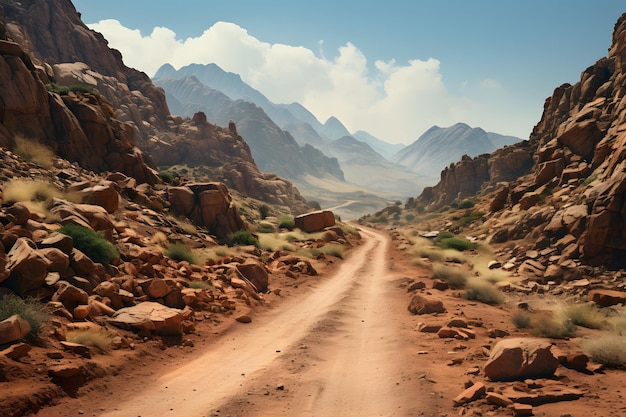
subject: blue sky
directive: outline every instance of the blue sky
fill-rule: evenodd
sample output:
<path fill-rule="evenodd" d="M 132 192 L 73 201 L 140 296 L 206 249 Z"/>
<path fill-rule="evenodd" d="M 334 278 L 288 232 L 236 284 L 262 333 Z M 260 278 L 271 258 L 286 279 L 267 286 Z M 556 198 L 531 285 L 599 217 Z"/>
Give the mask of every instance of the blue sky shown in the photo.
<path fill-rule="evenodd" d="M 365 130 L 386 141 L 411 143 L 432 125 L 448 126 L 460 121 L 495 132 L 526 138 L 540 118 L 544 101 L 561 83 L 578 81 L 581 72 L 607 54 L 614 24 L 626 8 L 624 1 L 612 0 L 529 0 L 524 2 L 503 0 L 379 1 L 229 1 L 186 0 L 172 1 L 74 0 L 75 6 L 89 26 L 103 33 L 113 47 L 121 51 L 127 64 L 151 75 L 162 63 L 169 62 L 178 67 L 191 63 L 216 63 L 226 70 L 240 74 L 247 83 L 258 89 L 274 102 L 301 102 L 323 122 L 330 116 L 337 116 L 351 131 Z"/>

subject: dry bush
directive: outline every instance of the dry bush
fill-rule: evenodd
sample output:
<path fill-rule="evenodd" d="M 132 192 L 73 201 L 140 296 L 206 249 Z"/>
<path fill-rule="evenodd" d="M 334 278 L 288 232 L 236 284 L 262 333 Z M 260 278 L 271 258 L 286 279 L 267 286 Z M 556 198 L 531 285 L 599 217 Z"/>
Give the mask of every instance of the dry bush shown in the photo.
<path fill-rule="evenodd" d="M 97 329 L 84 329 L 82 330 L 72 330 L 67 332 L 66 339 L 69 342 L 75 343 L 95 348 L 104 354 L 110 350 L 112 342 L 112 338 L 111 334 L 103 330 Z"/>
<path fill-rule="evenodd" d="M 13 150 L 16 154 L 20 156 L 25 160 L 46 168 L 49 168 L 53 166 L 53 161 L 55 154 L 51 149 L 42 144 L 38 140 L 32 139 L 27 139 L 21 136 L 17 136 L 15 139 L 15 147 Z"/>
<path fill-rule="evenodd" d="M 487 304 L 498 305 L 505 302 L 505 295 L 492 284 L 479 278 L 473 278 L 468 281 L 465 288 L 465 297 L 469 300 L 476 300 Z"/>
<path fill-rule="evenodd" d="M 195 280 L 189 282 L 189 288 L 196 289 L 208 289 L 212 288 L 212 286 L 209 282 L 205 281 Z"/>
<path fill-rule="evenodd" d="M 432 278 L 436 278 L 446 282 L 452 287 L 460 288 L 465 286 L 468 280 L 469 273 L 465 271 L 458 268 L 446 266 L 441 264 L 435 264 L 433 267 L 433 273 Z"/>
<path fill-rule="evenodd" d="M 334 256 L 338 258 L 343 259 L 344 255 L 344 246 L 339 244 L 333 243 L 329 243 L 321 247 L 312 250 L 314 256 L 316 256 L 320 253 L 327 255 Z"/>
<path fill-rule="evenodd" d="M 273 233 L 261 233 L 258 237 L 258 245 L 260 249 L 274 252 L 272 251 L 284 250 L 292 252 L 296 250 L 295 246 L 287 242 L 284 236 L 279 234 Z"/>
<path fill-rule="evenodd" d="M 597 337 L 584 341 L 581 347 L 586 354 L 591 357 L 593 361 L 615 368 L 626 368 L 626 336 L 609 333 Z"/>
<path fill-rule="evenodd" d="M 17 202 L 28 203 L 40 203 L 36 206 L 46 207 L 44 206 L 53 198 L 57 198 L 62 196 L 61 192 L 56 189 L 54 185 L 48 182 L 37 180 L 16 179 L 6 182 L 2 187 L 4 201 L 8 204 Z"/>
<path fill-rule="evenodd" d="M 558 307 L 557 308 L 557 312 L 564 320 L 568 320 L 578 326 L 595 329 L 603 328 L 607 324 L 607 320 L 606 316 L 601 309 L 591 302 L 586 303 L 572 304 L 564 304 Z"/>

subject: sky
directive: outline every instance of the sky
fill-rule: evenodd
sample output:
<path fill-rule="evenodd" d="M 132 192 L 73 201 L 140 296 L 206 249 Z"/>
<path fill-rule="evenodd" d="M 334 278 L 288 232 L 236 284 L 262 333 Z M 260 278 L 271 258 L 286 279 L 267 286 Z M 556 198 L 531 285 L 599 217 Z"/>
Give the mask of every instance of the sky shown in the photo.
<path fill-rule="evenodd" d="M 578 82 L 582 71 L 607 54 L 616 21 L 626 10 L 623 0 L 462 0 L 362 1 L 322 0 L 304 2 L 267 0 L 226 1 L 200 0 L 72 0 L 87 26 L 105 35 L 110 47 L 120 50 L 125 63 L 152 76 L 161 65 L 169 63 L 178 68 L 193 63 L 215 63 L 226 71 L 239 74 L 243 80 L 275 103 L 300 102 L 322 122 L 335 115 L 351 132 L 363 130 L 387 142 L 410 144 L 433 125 L 445 127 L 461 122 L 493 132 L 527 139 L 533 128 L 540 120 L 545 99 L 561 84 Z"/>

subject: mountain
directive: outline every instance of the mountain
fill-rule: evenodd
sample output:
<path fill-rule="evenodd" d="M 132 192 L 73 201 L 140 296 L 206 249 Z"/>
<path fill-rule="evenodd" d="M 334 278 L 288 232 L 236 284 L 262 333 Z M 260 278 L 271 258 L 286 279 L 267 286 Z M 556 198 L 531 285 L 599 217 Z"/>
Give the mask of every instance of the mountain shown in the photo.
<path fill-rule="evenodd" d="M 483 198 L 489 201 L 488 208 L 496 219 L 501 217 L 504 221 L 490 223 L 490 240 L 494 243 L 510 242 L 515 247 L 522 238 L 531 242 L 520 251 L 558 248 L 556 252 L 541 252 L 536 264 L 577 277 L 581 262 L 606 268 L 623 268 L 626 264 L 626 226 L 623 215 L 626 211 L 626 176 L 624 172 L 626 149 L 626 69 L 626 14 L 622 14 L 615 26 L 608 55 L 583 71 L 578 83 L 560 85 L 545 102 L 542 117 L 527 140 L 491 153 L 463 160 L 446 168 L 441 174 L 441 181 L 433 187 L 427 187 L 418 198 L 411 200 L 409 206 L 435 210 L 463 198 Z"/>
<path fill-rule="evenodd" d="M 210 168 L 212 181 L 220 181 L 246 195 L 270 203 L 288 206 L 296 213 L 308 210 L 306 202 L 292 183 L 276 176 L 262 173 L 251 156 L 250 149 L 233 124 L 223 128 L 208 124 L 201 113 L 187 120 L 171 116 L 163 90 L 154 85 L 147 75 L 124 65 L 120 52 L 110 49 L 102 35 L 86 28 L 70 0 L 20 2 L 0 0 L 2 30 L 0 36 L 2 55 L 7 57 L 7 63 L 2 69 L 2 80 L 14 80 L 0 91 L 0 103 L 14 103 L 3 110 L 0 120 L 0 145 L 13 149 L 17 138 L 36 139 L 62 157 L 96 172 L 121 172 L 141 183 L 153 184 L 159 181 L 156 166 L 192 163 Z"/>
<path fill-rule="evenodd" d="M 399 152 L 407 146 L 403 144 L 392 144 L 385 141 L 379 139 L 368 133 L 364 131 L 359 130 L 351 135 L 358 140 L 367 144 L 373 148 L 377 152 L 386 158 L 386 159 L 391 160 L 394 154 Z"/>
<path fill-rule="evenodd" d="M 428 184 L 422 177 L 403 166 L 391 162 L 386 159 L 367 144 L 347 135 L 329 143 L 329 153 L 338 159 L 344 172 L 346 180 L 369 189 L 383 190 L 388 194 L 394 195 L 399 198 L 411 194 L 416 190 L 420 190 Z"/>
<path fill-rule="evenodd" d="M 521 139 L 509 136 L 505 136 L 487 132 L 480 128 L 473 128 L 463 123 L 458 123 L 450 127 L 444 128 L 433 126 L 418 138 L 415 142 L 399 151 L 392 157 L 392 161 L 403 165 L 421 174 L 437 180 L 439 171 L 449 164 L 459 160 L 463 155 L 474 156 L 486 153 L 490 153 L 503 146 L 521 141 Z"/>
<path fill-rule="evenodd" d="M 327 157 L 323 153 L 309 145 L 300 147 L 291 134 L 277 126 L 259 106 L 243 100 L 233 100 L 224 94 L 205 85 L 193 75 L 178 79 L 155 78 L 155 84 L 163 88 L 167 95 L 176 106 L 171 109 L 186 118 L 200 111 L 204 113 L 209 121 L 218 125 L 228 125 L 231 120 L 235 121 L 239 133 L 246 138 L 256 162 L 261 170 L 278 174 L 293 180 L 308 174 L 318 176 L 332 175 L 343 181 L 343 174 L 336 160 Z"/>
<path fill-rule="evenodd" d="M 350 136 L 350 133 L 344 125 L 335 117 L 330 117 L 324 124 L 322 128 L 322 135 L 329 140 L 335 140 L 341 138 L 345 136 Z"/>

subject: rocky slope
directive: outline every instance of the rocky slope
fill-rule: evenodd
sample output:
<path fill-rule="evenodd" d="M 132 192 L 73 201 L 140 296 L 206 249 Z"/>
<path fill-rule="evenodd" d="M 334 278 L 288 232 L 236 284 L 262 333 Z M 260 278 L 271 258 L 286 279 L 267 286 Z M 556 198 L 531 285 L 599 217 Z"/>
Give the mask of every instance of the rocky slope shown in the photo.
<path fill-rule="evenodd" d="M 491 197 L 491 212 L 509 214 L 513 208 L 519 221 L 515 227 L 507 226 L 495 231 L 494 239 L 498 241 L 514 240 L 532 231 L 537 238 L 535 246 L 541 250 L 566 237 L 568 242 L 562 256 L 568 259 L 581 258 L 588 263 L 616 266 L 623 265 L 626 229 L 623 218 L 624 206 L 623 192 L 626 182 L 623 172 L 626 138 L 626 102 L 623 98 L 626 84 L 626 14 L 616 23 L 608 55 L 584 71 L 579 82 L 573 85 L 565 84 L 555 89 L 553 95 L 546 100 L 542 117 L 530 136 L 528 144 L 519 144 L 491 154 L 466 159 L 442 171 L 440 184 L 425 190 L 411 205 L 424 205 L 434 208 L 449 204 L 480 190 L 497 190 Z M 513 178 L 515 173 L 527 174 L 517 179 Z"/>
<path fill-rule="evenodd" d="M 36 0 L 23 2 L 0 1 L 4 26 L 0 34 L 6 40 L 3 56 L 12 56 L 10 65 L 5 66 L 6 80 L 17 79 L 20 84 L 10 83 L 3 91 L 6 117 L 2 120 L 5 128 L 0 139 L 2 145 L 12 147 L 16 135 L 40 140 L 64 157 L 97 171 L 120 171 L 137 178 L 141 182 L 156 182 L 154 166 L 191 163 L 200 163 L 197 158 L 187 161 L 189 155 L 196 155 L 199 146 L 204 150 L 202 162 L 210 165 L 219 160 L 224 165 L 214 169 L 214 180 L 222 181 L 244 193 L 278 204 L 285 204 L 297 213 L 307 211 L 307 203 L 291 183 L 275 176 L 262 174 L 256 165 L 243 138 L 230 128 L 210 127 L 201 114 L 195 120 L 170 117 L 164 92 L 153 84 L 145 74 L 125 66 L 118 51 L 109 49 L 105 39 L 85 26 L 69 0 L 56 2 Z M 46 91 L 44 85 L 53 83 L 65 87 L 77 85 L 80 91 L 59 97 Z M 85 137 L 92 138 L 87 145 Z"/>

